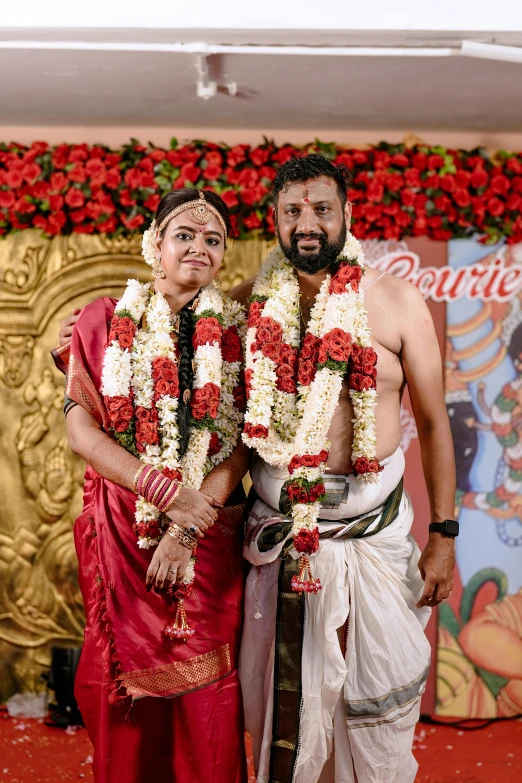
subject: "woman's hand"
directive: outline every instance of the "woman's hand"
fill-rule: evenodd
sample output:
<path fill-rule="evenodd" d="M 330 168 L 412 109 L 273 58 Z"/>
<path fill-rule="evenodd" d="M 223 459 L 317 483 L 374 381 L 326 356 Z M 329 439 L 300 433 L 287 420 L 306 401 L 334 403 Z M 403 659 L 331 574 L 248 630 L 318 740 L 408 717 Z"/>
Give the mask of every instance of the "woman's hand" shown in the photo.
<path fill-rule="evenodd" d="M 209 496 L 196 490 L 183 487 L 171 508 L 166 515 L 175 523 L 201 538 L 203 537 L 205 532 L 214 524 L 217 519 L 217 511 L 212 507 L 213 499 Z"/>
<path fill-rule="evenodd" d="M 72 335 L 73 328 L 79 317 L 81 310 L 77 308 L 74 308 L 72 314 L 63 319 L 60 324 L 59 338 L 59 342 L 60 346 L 64 344 L 69 341 Z"/>
<path fill-rule="evenodd" d="M 170 534 L 166 533 L 156 548 L 147 572 L 146 581 L 147 591 L 154 587 L 156 592 L 166 592 L 169 588 L 174 586 L 176 582 L 180 583 L 185 573 L 186 568 L 192 555 L 192 551 L 183 545 Z"/>

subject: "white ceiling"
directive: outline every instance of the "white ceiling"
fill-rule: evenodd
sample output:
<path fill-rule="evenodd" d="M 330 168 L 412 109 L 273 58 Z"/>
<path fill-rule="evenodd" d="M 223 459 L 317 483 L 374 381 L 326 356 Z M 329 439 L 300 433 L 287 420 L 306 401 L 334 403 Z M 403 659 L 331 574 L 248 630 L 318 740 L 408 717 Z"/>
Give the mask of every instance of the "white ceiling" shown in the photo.
<path fill-rule="evenodd" d="M 224 90 L 207 102 L 197 97 L 195 60 L 193 55 L 166 52 L 92 51 L 0 48 L 0 125 L 57 126 L 135 126 L 254 129 L 366 129 L 385 130 L 396 127 L 424 130 L 522 131 L 522 63 L 493 61 L 458 56 L 442 57 L 329 56 L 238 54 L 215 55 L 210 58 L 211 77 L 220 83 L 237 82 L 239 93 L 233 97 Z M 357 45 L 405 45 L 456 46 L 459 36 L 431 34 L 388 35 L 361 33 L 356 37 Z M 89 40 L 89 32 L 61 31 L 60 40 Z M 0 40 L 26 39 L 28 32 L 0 30 Z M 353 36 L 325 36 L 321 43 L 353 44 Z M 97 40 L 117 40 L 108 30 L 93 37 Z M 521 34 L 511 36 L 498 41 L 521 44 Z M 166 33 L 159 31 L 152 39 L 148 30 L 147 40 L 166 40 Z M 186 39 L 204 40 L 200 32 L 182 36 Z M 43 36 L 47 41 L 57 39 L 48 32 Z M 182 40 L 175 37 L 171 30 L 167 40 Z M 137 40 L 135 31 L 125 39 Z M 301 43 L 307 42 L 307 36 L 301 35 Z M 317 45 L 317 36 L 308 36 Z M 31 41 L 38 37 L 31 30 Z"/>

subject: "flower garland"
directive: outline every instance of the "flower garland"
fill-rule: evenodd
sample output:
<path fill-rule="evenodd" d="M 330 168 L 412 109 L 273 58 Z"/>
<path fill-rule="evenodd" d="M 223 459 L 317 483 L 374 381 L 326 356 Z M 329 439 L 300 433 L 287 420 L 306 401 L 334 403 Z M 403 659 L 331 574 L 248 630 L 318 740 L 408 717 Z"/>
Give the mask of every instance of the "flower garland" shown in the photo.
<path fill-rule="evenodd" d="M 381 468 L 376 457 L 375 419 L 377 356 L 371 345 L 363 294 L 359 287 L 364 268 L 363 252 L 359 242 L 350 233 L 335 273 L 327 275 L 318 293 L 304 338 L 300 340 L 299 311 L 299 286 L 296 274 L 280 249 L 272 251 L 263 265 L 253 289 L 248 319 L 245 382 L 248 403 L 242 440 L 271 465 L 288 470 L 289 476 L 283 487 L 292 508 L 294 547 L 302 554 L 300 574 L 291 581 L 295 591 L 317 592 L 322 586 L 311 574 L 309 558 L 319 547 L 318 517 L 325 490 L 324 481 L 329 445 L 327 438 L 333 415 L 338 403 L 344 377 L 348 372 L 349 392 L 355 415 L 353 432 L 352 461 L 354 472 L 361 481 L 375 481 Z"/>
<path fill-rule="evenodd" d="M 192 414 L 188 447 L 182 458 L 179 454 L 180 435 L 177 420 L 179 393 L 177 336 L 173 329 L 170 309 L 164 296 L 136 280 L 129 280 L 123 298 L 117 303 L 111 323 L 102 372 L 102 388 L 114 437 L 129 451 L 173 480 L 198 490 L 208 472 L 231 453 L 239 437 L 244 410 L 240 373 L 242 357 L 239 329 L 243 313 L 239 305 L 223 297 L 214 282 L 201 290 L 194 307 L 194 380 L 190 404 Z M 137 497 L 134 528 L 140 549 L 157 545 L 164 531 L 160 511 L 142 497 Z M 175 592 L 179 602 L 190 595 L 194 577 L 195 555 L 191 560 L 182 584 Z M 193 635 L 183 621 L 184 637 Z M 146 325 L 140 329 L 143 317 Z"/>
<path fill-rule="evenodd" d="M 181 145 L 173 138 L 169 150 L 140 144 L 134 140 L 116 150 L 100 145 L 51 145 L 37 140 L 30 147 L 16 143 L 0 143 L 0 236 L 33 227 L 49 236 L 76 233 L 119 235 L 143 230 L 151 222 L 161 197 L 171 190 L 189 184 L 199 189 L 210 188 L 221 195 L 229 207 L 235 235 L 243 238 L 256 229 L 271 237 L 274 232 L 270 189 L 278 167 L 296 154 L 318 152 L 333 162 L 346 164 L 352 173 L 352 186 L 348 194 L 353 206 L 353 231 L 359 239 L 399 239 L 406 236 L 428 236 L 439 241 L 481 234 L 484 240 L 496 241 L 505 236 L 507 243 L 522 242 L 522 153 L 455 150 L 420 143 L 413 146 L 384 143 L 359 150 L 317 140 L 300 148 L 289 144 L 279 147 L 269 140 L 256 147 L 195 141 Z"/>

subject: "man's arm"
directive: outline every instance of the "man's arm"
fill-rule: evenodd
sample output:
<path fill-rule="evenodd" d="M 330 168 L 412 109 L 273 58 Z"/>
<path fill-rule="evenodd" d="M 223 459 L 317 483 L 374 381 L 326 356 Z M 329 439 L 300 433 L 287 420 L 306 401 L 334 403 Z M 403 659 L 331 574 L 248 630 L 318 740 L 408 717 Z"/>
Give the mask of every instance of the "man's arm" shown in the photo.
<path fill-rule="evenodd" d="M 238 302 L 243 306 L 247 307 L 249 298 L 252 292 L 253 287 L 255 282 L 255 278 L 251 278 L 235 287 L 229 292 L 228 296 L 232 299 Z"/>
<path fill-rule="evenodd" d="M 402 349 L 401 358 L 417 428 L 421 450 L 423 468 L 431 509 L 431 522 L 439 522 L 454 517 L 456 478 L 452 437 L 444 397 L 441 356 L 433 322 L 427 306 L 417 288 L 407 284 L 402 283 L 400 300 Z M 455 540 L 438 533 L 432 533 L 419 562 L 419 567 L 426 586 L 418 606 L 428 605 L 432 606 L 447 598 L 452 588 Z"/>

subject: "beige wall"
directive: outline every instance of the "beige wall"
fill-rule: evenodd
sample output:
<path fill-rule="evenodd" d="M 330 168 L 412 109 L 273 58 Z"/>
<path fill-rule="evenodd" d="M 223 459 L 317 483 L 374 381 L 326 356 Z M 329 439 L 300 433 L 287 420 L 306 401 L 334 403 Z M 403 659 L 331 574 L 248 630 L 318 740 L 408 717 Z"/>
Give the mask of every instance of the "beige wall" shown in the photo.
<path fill-rule="evenodd" d="M 320 128 L 314 131 L 290 130 L 251 130 L 191 128 L 126 127 L 76 127 L 0 126 L 0 141 L 7 142 L 14 140 L 27 145 L 35 140 L 43 140 L 53 144 L 64 142 L 75 143 L 102 143 L 115 148 L 133 137 L 144 143 L 151 141 L 158 146 L 168 145 L 170 138 L 174 136 L 181 140 L 197 138 L 217 142 L 223 141 L 229 144 L 244 143 L 254 144 L 262 143 L 263 136 L 273 139 L 279 144 L 290 142 L 298 145 L 306 143 L 317 137 L 324 141 L 335 141 L 339 143 L 357 146 L 385 141 L 398 143 L 411 133 L 412 129 L 391 129 L 387 132 L 358 130 L 334 131 Z M 456 148 L 473 148 L 480 145 L 492 150 L 504 149 L 514 151 L 522 151 L 522 133 L 504 133 L 432 130 L 416 134 L 427 143 Z"/>

